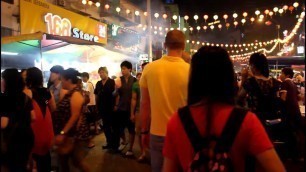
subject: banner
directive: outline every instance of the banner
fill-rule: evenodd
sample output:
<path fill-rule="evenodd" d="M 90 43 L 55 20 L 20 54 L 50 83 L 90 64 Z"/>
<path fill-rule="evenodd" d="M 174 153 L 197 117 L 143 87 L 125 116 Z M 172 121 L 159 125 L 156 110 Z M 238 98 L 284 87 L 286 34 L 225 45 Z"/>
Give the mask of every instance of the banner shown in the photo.
<path fill-rule="evenodd" d="M 58 6 L 51 4 L 42 0 L 20 0 L 20 16 L 21 34 L 27 34 L 39 32 L 62 36 L 70 36 L 76 38 L 94 42 L 106 44 L 107 42 L 107 25 L 103 23 L 97 21 L 62 8 Z"/>

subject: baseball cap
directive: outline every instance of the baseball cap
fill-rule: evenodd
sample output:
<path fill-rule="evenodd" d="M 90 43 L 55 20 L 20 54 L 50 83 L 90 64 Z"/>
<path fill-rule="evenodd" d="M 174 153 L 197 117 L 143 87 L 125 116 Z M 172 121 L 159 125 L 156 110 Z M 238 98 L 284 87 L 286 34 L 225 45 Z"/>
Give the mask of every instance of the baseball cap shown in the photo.
<path fill-rule="evenodd" d="M 50 72 L 60 74 L 64 71 L 64 68 L 63 67 L 59 65 L 57 65 L 53 66 L 50 70 Z"/>

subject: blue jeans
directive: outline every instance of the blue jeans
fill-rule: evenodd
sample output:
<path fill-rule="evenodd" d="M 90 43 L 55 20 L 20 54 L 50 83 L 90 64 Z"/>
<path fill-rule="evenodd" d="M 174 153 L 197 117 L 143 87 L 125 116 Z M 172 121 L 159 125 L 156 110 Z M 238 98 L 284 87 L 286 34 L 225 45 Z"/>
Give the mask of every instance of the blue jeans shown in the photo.
<path fill-rule="evenodd" d="M 163 163 L 163 155 L 162 153 L 164 142 L 165 137 L 153 135 L 151 133 L 150 138 L 150 148 L 151 162 L 151 166 L 152 172 L 160 172 L 162 171 Z"/>

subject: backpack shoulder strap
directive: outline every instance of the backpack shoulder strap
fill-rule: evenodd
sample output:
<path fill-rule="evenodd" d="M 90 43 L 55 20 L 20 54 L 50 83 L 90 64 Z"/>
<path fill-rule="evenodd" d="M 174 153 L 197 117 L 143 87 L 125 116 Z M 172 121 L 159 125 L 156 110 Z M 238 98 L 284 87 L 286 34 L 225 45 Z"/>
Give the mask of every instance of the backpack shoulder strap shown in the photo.
<path fill-rule="evenodd" d="M 186 133 L 192 145 L 195 152 L 197 152 L 201 150 L 205 145 L 204 144 L 204 139 L 200 134 L 193 119 L 192 118 L 189 107 L 187 106 L 183 107 L 178 110 L 178 114 L 183 126 Z"/>
<path fill-rule="evenodd" d="M 235 140 L 236 136 L 240 129 L 240 127 L 248 111 L 244 109 L 236 107 L 232 110 L 232 111 L 224 127 L 220 137 L 216 146 L 216 151 L 224 152 L 228 152 L 232 146 Z"/>
<path fill-rule="evenodd" d="M 225 125 L 220 138 L 219 139 L 216 146 L 215 151 L 220 152 L 228 152 L 230 149 L 236 137 L 237 133 L 238 133 L 246 115 L 248 111 L 244 109 L 236 107 L 232 110 L 232 111 Z"/>

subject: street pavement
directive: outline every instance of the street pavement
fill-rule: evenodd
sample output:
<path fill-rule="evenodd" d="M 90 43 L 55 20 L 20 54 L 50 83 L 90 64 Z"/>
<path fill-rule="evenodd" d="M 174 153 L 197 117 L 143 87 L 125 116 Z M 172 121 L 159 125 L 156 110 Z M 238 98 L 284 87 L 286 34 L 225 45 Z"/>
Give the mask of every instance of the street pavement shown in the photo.
<path fill-rule="evenodd" d="M 96 146 L 94 148 L 90 149 L 89 150 L 87 156 L 86 155 L 85 160 L 90 166 L 90 171 L 93 172 L 150 172 L 150 165 L 147 163 L 141 163 L 137 162 L 137 158 L 140 154 L 140 149 L 138 144 L 138 140 L 135 139 L 135 146 L 134 150 L 135 157 L 134 159 L 128 158 L 123 157 L 123 154 L 114 154 L 102 149 L 102 145 L 106 143 L 104 133 L 97 135 L 94 140 L 94 142 Z M 127 146 L 122 152 L 125 153 L 127 150 Z"/>

